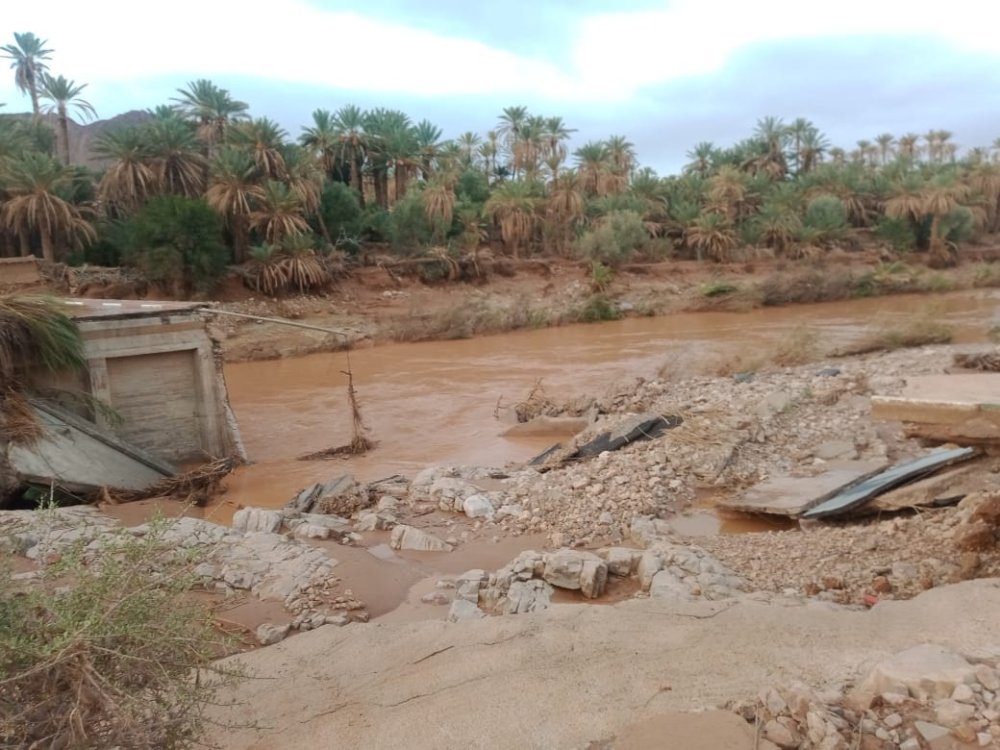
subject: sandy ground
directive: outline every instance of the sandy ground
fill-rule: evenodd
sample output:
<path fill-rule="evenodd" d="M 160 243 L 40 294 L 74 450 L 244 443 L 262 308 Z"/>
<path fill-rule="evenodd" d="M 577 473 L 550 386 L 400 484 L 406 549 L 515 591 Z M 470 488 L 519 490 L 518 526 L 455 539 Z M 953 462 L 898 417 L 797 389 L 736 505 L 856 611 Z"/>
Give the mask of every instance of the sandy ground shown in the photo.
<path fill-rule="evenodd" d="M 928 591 L 913 600 L 881 603 L 868 612 L 835 608 L 816 602 L 794 608 L 750 602 L 707 602 L 685 606 L 653 600 L 631 601 L 612 606 L 561 605 L 541 613 L 452 624 L 438 621 L 397 624 L 354 624 L 344 628 L 324 627 L 237 659 L 255 675 L 223 698 L 234 706 L 212 709 L 212 719 L 257 728 L 218 728 L 210 739 L 222 748 L 490 748 L 681 747 L 673 744 L 627 744 L 637 731 L 671 711 L 705 708 L 756 696 L 759 690 L 798 679 L 820 689 L 855 679 L 878 660 L 919 643 L 934 642 L 979 659 L 1000 656 L 1000 640 L 995 625 L 1000 617 L 1000 579 L 982 579 Z M 701 743 L 684 747 L 752 750 L 752 734 L 734 735 L 730 719 L 701 727 Z"/>

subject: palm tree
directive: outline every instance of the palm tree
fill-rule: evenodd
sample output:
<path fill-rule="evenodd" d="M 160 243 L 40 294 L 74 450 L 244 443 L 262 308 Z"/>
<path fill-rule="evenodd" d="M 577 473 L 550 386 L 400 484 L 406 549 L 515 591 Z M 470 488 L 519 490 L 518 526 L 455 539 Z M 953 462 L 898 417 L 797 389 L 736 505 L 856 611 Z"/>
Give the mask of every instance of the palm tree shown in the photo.
<path fill-rule="evenodd" d="M 251 228 L 261 233 L 266 242 L 276 246 L 285 238 L 303 234 L 308 231 L 308 224 L 303 214 L 302 200 L 286 184 L 273 180 L 268 180 L 262 186 L 261 193 L 256 200 L 254 209 L 249 216 Z"/>
<path fill-rule="evenodd" d="M 426 183 L 430 178 L 433 163 L 437 158 L 441 149 L 442 130 L 425 119 L 417 123 L 412 130 L 420 166 L 421 176 Z"/>
<path fill-rule="evenodd" d="M 525 181 L 507 182 L 496 188 L 484 206 L 484 213 L 499 224 L 502 240 L 511 250 L 514 257 L 519 259 L 521 246 L 532 238 L 535 225 L 536 198 L 533 194 L 532 184 Z"/>
<path fill-rule="evenodd" d="M 684 166 L 683 171 L 688 174 L 696 174 L 705 179 L 711 171 L 716 157 L 716 148 L 712 142 L 702 141 L 695 145 L 695 147 L 687 152 L 686 156 L 689 160 L 688 164 Z"/>
<path fill-rule="evenodd" d="M 68 169 L 49 156 L 35 152 L 28 152 L 19 159 L 9 161 L 4 167 L 4 180 L 9 197 L 0 209 L 0 225 L 21 237 L 23 243 L 25 237 L 38 236 L 45 261 L 56 262 L 55 246 L 57 242 L 72 244 L 80 240 L 91 240 L 95 238 L 94 228 L 82 217 L 78 208 L 61 196 L 71 188 L 75 172 Z"/>
<path fill-rule="evenodd" d="M 43 297 L 0 295 L 0 405 L 0 507 L 6 507 L 19 487 L 18 477 L 10 463 L 9 448 L 16 444 L 29 445 L 41 436 L 25 398 L 28 371 L 39 366 L 52 372 L 84 369 L 86 361 L 80 332 L 62 304 L 52 299 Z"/>
<path fill-rule="evenodd" d="M 96 112 L 91 104 L 79 96 L 88 84 L 76 85 L 74 81 L 68 80 L 62 76 L 54 77 L 43 71 L 40 97 L 51 102 L 42 109 L 45 113 L 55 113 L 58 122 L 64 161 L 67 166 L 70 162 L 70 150 L 68 124 L 68 107 L 73 106 L 84 118 L 93 119 L 97 117 Z"/>
<path fill-rule="evenodd" d="M 6 45 L 1 48 L 5 58 L 12 60 L 11 67 L 15 72 L 15 85 L 23 93 L 28 93 L 31 99 L 33 115 L 37 119 L 40 113 L 39 104 L 39 89 L 42 74 L 47 70 L 46 62 L 53 50 L 44 48 L 48 41 L 40 39 L 31 32 L 18 33 L 14 32 L 15 43 Z"/>
<path fill-rule="evenodd" d="M 610 164 L 610 171 L 617 179 L 613 192 L 620 192 L 624 190 L 632 173 L 636 159 L 634 145 L 623 136 L 613 135 L 607 139 L 605 143 Z"/>
<path fill-rule="evenodd" d="M 751 164 L 753 171 L 763 172 L 774 178 L 784 177 L 787 173 L 787 164 L 784 152 L 788 136 L 788 128 L 781 119 L 772 116 L 768 116 L 758 120 L 754 133 L 755 137 L 763 144 L 765 152 Z"/>
<path fill-rule="evenodd" d="M 922 192 L 922 209 L 924 214 L 931 216 L 929 259 L 940 265 L 951 265 L 953 261 L 940 230 L 942 219 L 956 209 L 961 201 L 967 197 L 969 192 L 967 187 L 946 177 L 942 177 L 928 185 Z M 942 142 L 948 138 L 941 138 Z"/>
<path fill-rule="evenodd" d="M 685 241 L 695 249 L 699 260 L 705 255 L 716 262 L 725 262 L 729 260 L 732 252 L 737 247 L 737 237 L 723 215 L 713 212 L 704 212 L 687 227 L 685 233 Z"/>
<path fill-rule="evenodd" d="M 155 175 L 157 191 L 193 197 L 200 196 L 203 192 L 206 175 L 206 161 L 199 150 L 194 132 L 188 124 L 175 117 L 151 122 L 143 131 L 145 137 L 148 156 L 148 165 Z"/>
<path fill-rule="evenodd" d="M 369 115 L 354 105 L 345 105 L 339 109 L 335 115 L 334 122 L 339 142 L 339 156 L 342 162 L 346 162 L 349 166 L 351 184 L 357 194 L 360 206 L 364 208 L 365 200 L 362 170 L 368 146 L 366 131 L 369 121 Z M 376 181 L 376 190 L 380 187 Z"/>
<path fill-rule="evenodd" d="M 240 263 L 246 261 L 249 242 L 249 220 L 254 202 L 264 200 L 263 191 L 257 183 L 256 165 L 246 152 L 230 146 L 223 148 L 217 153 L 210 166 L 209 183 L 204 197 L 210 206 L 223 217 L 233 236 L 235 262 Z"/>
<path fill-rule="evenodd" d="M 818 136 L 818 128 L 806 118 L 800 117 L 794 120 L 787 128 L 787 136 L 791 143 L 791 155 L 795 164 L 794 169 L 795 175 L 803 174 L 803 144 L 807 138 Z"/>
<path fill-rule="evenodd" d="M 451 228 L 456 197 L 454 191 L 453 185 L 448 179 L 436 178 L 423 189 L 421 196 L 425 213 L 428 220 L 434 228 L 434 233 L 439 242 L 447 232 Z"/>
<path fill-rule="evenodd" d="M 918 143 L 920 136 L 914 133 L 908 133 L 899 137 L 897 144 L 897 156 L 906 158 L 910 161 L 916 161 L 919 154 L 919 148 Z"/>
<path fill-rule="evenodd" d="M 754 222 L 759 232 L 761 241 L 767 246 L 775 249 L 779 254 L 784 253 L 787 247 L 792 241 L 796 233 L 802 226 L 797 214 L 786 206 L 774 203 L 769 203 L 764 205 L 754 218 Z"/>
<path fill-rule="evenodd" d="M 156 188 L 156 176 L 149 164 L 147 141 L 140 129 L 133 127 L 125 127 L 101 133 L 95 141 L 93 148 L 95 155 L 111 162 L 105 171 L 98 186 L 98 195 L 111 209 L 111 213 L 134 211 L 152 195 Z"/>
<path fill-rule="evenodd" d="M 722 167 L 708 182 L 709 187 L 706 196 L 713 210 L 720 210 L 729 222 L 734 222 L 741 218 L 743 206 L 747 195 L 747 181 L 744 174 L 734 167 L 726 165 Z"/>
<path fill-rule="evenodd" d="M 498 119 L 496 134 L 511 156 L 511 166 L 516 180 L 517 174 L 517 168 L 514 162 L 516 144 L 520 142 L 523 128 L 529 116 L 527 107 L 520 105 L 505 107 Z"/>
<path fill-rule="evenodd" d="M 260 117 L 238 123 L 230 131 L 229 140 L 231 144 L 247 151 L 255 163 L 259 172 L 266 180 L 282 180 L 286 178 L 287 172 L 281 148 L 288 137 L 286 131 L 270 118 Z"/>
<path fill-rule="evenodd" d="M 829 148 L 829 143 L 825 136 L 817 129 L 813 128 L 804 134 L 799 144 L 798 161 L 798 174 L 803 175 L 809 174 L 822 159 Z"/>
<path fill-rule="evenodd" d="M 368 149 L 376 184 L 376 193 L 382 207 L 388 207 L 388 172 L 391 168 L 394 177 L 395 201 L 404 198 L 411 171 L 417 164 L 417 144 L 414 128 L 406 114 L 400 111 L 378 108 L 366 114 L 365 129 L 368 139 Z"/>
<path fill-rule="evenodd" d="M 471 131 L 467 131 L 458 137 L 457 142 L 461 152 L 464 166 L 468 167 L 472 165 L 474 160 L 474 154 L 478 153 L 478 149 L 482 140 L 479 135 Z"/>
<path fill-rule="evenodd" d="M 579 182 L 574 172 L 570 171 L 558 176 L 554 176 L 549 186 L 549 192 L 545 207 L 546 215 L 552 228 L 557 251 L 565 252 L 569 249 L 574 227 L 584 220 L 584 198 L 579 189 Z"/>
<path fill-rule="evenodd" d="M 211 156 L 216 148 L 223 142 L 231 123 L 247 119 L 248 103 L 233 99 L 228 91 L 217 86 L 208 79 L 200 79 L 188 83 L 187 89 L 177 89 L 179 96 L 172 99 L 179 114 L 197 123 L 197 135 L 206 145 L 206 155 Z"/>
<path fill-rule="evenodd" d="M 318 109 L 312 113 L 313 125 L 302 128 L 302 133 L 299 138 L 299 142 L 318 156 L 327 178 L 333 180 L 335 176 L 339 141 L 335 118 L 328 110 Z"/>
<path fill-rule="evenodd" d="M 892 152 L 892 147 L 896 142 L 895 137 L 890 133 L 883 133 L 875 137 L 875 142 L 878 148 L 880 156 L 880 161 L 882 166 L 887 165 L 890 156 Z"/>
<path fill-rule="evenodd" d="M 286 182 L 293 193 L 300 198 L 305 216 L 315 216 L 322 236 L 327 242 L 331 241 L 327 228 L 320 209 L 324 175 L 317 159 L 309 152 L 299 146 L 289 145 L 282 150 L 287 173 Z"/>
<path fill-rule="evenodd" d="M 922 136 L 926 143 L 927 162 L 932 163 L 937 163 L 939 154 L 938 143 L 938 131 L 934 130 L 928 130 L 927 133 Z"/>
<path fill-rule="evenodd" d="M 577 174 L 585 194 L 589 196 L 603 195 L 609 163 L 609 155 L 606 143 L 599 141 L 591 141 L 578 148 L 574 153 L 577 164 Z"/>

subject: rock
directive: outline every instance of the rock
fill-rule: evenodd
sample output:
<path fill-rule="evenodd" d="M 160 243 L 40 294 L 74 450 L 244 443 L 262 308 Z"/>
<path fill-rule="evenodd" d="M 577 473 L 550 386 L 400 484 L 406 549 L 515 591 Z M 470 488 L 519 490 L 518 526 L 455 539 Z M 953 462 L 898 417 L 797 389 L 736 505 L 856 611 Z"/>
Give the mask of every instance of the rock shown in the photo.
<path fill-rule="evenodd" d="M 838 459 L 852 459 L 857 458 L 857 449 L 852 441 L 840 440 L 833 440 L 822 443 L 814 449 L 814 455 L 818 458 L 828 461 Z"/>
<path fill-rule="evenodd" d="M 240 531 L 253 532 L 263 532 L 274 533 L 280 529 L 282 522 L 282 515 L 278 511 L 252 507 L 237 510 L 233 517 L 233 528 Z"/>
<path fill-rule="evenodd" d="M 954 728 L 960 726 L 973 717 L 975 710 L 974 706 L 958 702 L 949 698 L 941 701 L 937 701 L 935 705 L 935 715 L 938 722 L 947 727 Z"/>
<path fill-rule="evenodd" d="M 955 546 L 962 550 L 973 551 L 986 551 L 992 549 L 996 546 L 996 535 L 993 527 L 981 520 L 961 526 L 955 540 Z"/>
<path fill-rule="evenodd" d="M 473 569 L 464 573 L 455 579 L 456 598 L 464 599 L 473 603 L 477 603 L 479 599 L 479 592 L 482 587 L 489 579 L 488 573 L 481 569 Z"/>
<path fill-rule="evenodd" d="M 299 523 L 293 529 L 293 533 L 296 537 L 303 538 L 326 539 L 330 537 L 330 529 L 327 527 L 309 523 Z"/>
<path fill-rule="evenodd" d="M 355 527 L 356 531 L 371 531 L 392 529 L 396 524 L 396 520 L 386 512 L 375 512 L 367 511 L 359 514 Z"/>
<path fill-rule="evenodd" d="M 265 623 L 258 626 L 255 633 L 258 643 L 263 646 L 271 645 L 279 642 L 286 637 L 290 629 L 290 624 L 276 625 L 269 623 Z"/>
<path fill-rule="evenodd" d="M 951 700 L 961 703 L 975 703 L 975 693 L 969 685 L 964 683 L 957 686 L 956 687 L 951 696 Z"/>
<path fill-rule="evenodd" d="M 399 504 L 399 499 L 391 495 L 385 495 L 380 497 L 377 503 L 376 507 L 378 511 L 395 511 Z"/>
<path fill-rule="evenodd" d="M 482 494 L 475 494 L 468 497 L 463 501 L 462 505 L 465 515 L 471 518 L 481 518 L 492 519 L 495 513 L 495 509 L 489 498 Z"/>
<path fill-rule="evenodd" d="M 918 721 L 914 722 L 915 729 L 926 742 L 931 743 L 937 740 L 945 738 L 951 734 L 948 728 L 924 721 Z"/>
<path fill-rule="evenodd" d="M 683 578 L 671 569 L 662 569 L 653 576 L 649 592 L 651 598 L 686 601 L 693 598 L 690 589 L 684 582 Z"/>
<path fill-rule="evenodd" d="M 899 750 L 921 750 L 921 746 L 919 740 L 911 737 L 899 745 Z"/>
<path fill-rule="evenodd" d="M 873 696 L 885 692 L 907 692 L 917 700 L 940 699 L 949 698 L 958 684 L 971 683 L 975 680 L 974 669 L 963 657 L 940 646 L 929 644 L 922 644 L 899 653 L 875 667 L 860 685 L 856 692 Z"/>
<path fill-rule="evenodd" d="M 992 691 L 1000 690 L 1000 677 L 997 672 L 986 665 L 980 664 L 974 667 L 974 671 L 976 678 L 985 689 Z"/>
<path fill-rule="evenodd" d="M 545 560 L 542 578 L 553 586 L 571 590 L 583 590 L 586 596 L 594 598 L 603 593 L 607 575 L 607 567 L 603 560 L 591 553 L 567 549 L 562 549 L 545 556 Z"/>
<path fill-rule="evenodd" d="M 523 506 L 516 504 L 507 504 L 501 506 L 496 512 L 497 518 L 511 517 L 518 518 L 525 514 L 525 510 Z"/>
<path fill-rule="evenodd" d="M 420 599 L 422 603 L 434 605 L 446 605 L 451 603 L 452 597 L 442 591 L 434 591 L 423 595 Z"/>
<path fill-rule="evenodd" d="M 891 569 L 891 577 L 901 583 L 903 583 L 917 579 L 920 574 L 916 566 L 909 562 L 903 561 L 897 561 L 892 564 Z"/>
<path fill-rule="evenodd" d="M 799 747 L 801 741 L 797 733 L 792 731 L 789 727 L 775 719 L 773 719 L 765 723 L 763 730 L 764 737 L 768 740 L 784 750 L 794 750 Z"/>
<path fill-rule="evenodd" d="M 751 372 L 737 372 L 732 377 L 734 382 L 743 384 L 744 383 L 750 383 L 754 381 L 755 377 L 755 373 Z"/>
<path fill-rule="evenodd" d="M 639 579 L 640 585 L 643 590 L 649 590 L 652 581 L 654 577 L 663 567 L 663 561 L 659 554 L 655 552 L 647 550 L 641 554 L 637 568 L 637 574 Z"/>
<path fill-rule="evenodd" d="M 505 598 L 500 607 L 499 614 L 519 614 L 543 610 L 549 607 L 554 589 L 549 584 L 542 580 L 535 579 L 528 581 L 512 581 L 508 589 Z"/>
<path fill-rule="evenodd" d="M 390 540 L 390 545 L 393 549 L 402 550 L 400 549 L 423 551 L 452 551 L 452 546 L 435 536 L 409 525 L 401 524 L 393 528 Z"/>
<path fill-rule="evenodd" d="M 635 570 L 641 555 L 640 551 L 632 549 L 620 547 L 614 547 L 598 550 L 597 554 L 605 560 L 610 574 L 620 577 L 626 577 L 632 574 Z"/>
<path fill-rule="evenodd" d="M 352 620 L 350 616 L 344 613 L 338 613 L 340 614 L 326 615 L 325 620 L 325 624 L 340 627 L 346 626 L 352 622 Z"/>
<path fill-rule="evenodd" d="M 456 598 L 452 603 L 447 618 L 449 622 L 458 622 L 483 618 L 487 615 L 473 603 L 464 599 Z"/>
<path fill-rule="evenodd" d="M 900 726 L 903 722 L 902 716 L 898 713 L 893 713 L 884 717 L 883 724 L 890 729 L 894 729 Z"/>
<path fill-rule="evenodd" d="M 372 498 L 367 489 L 358 484 L 352 475 L 346 474 L 326 483 L 317 483 L 301 491 L 285 506 L 287 510 L 305 513 L 332 514 L 342 516 L 350 516 L 359 510 L 371 506 Z"/>
<path fill-rule="evenodd" d="M 979 732 L 976 736 L 978 747 L 989 747 L 991 744 L 993 739 L 992 735 L 988 732 Z"/>
<path fill-rule="evenodd" d="M 823 377 L 833 377 L 837 376 L 841 374 L 841 369 L 834 367 L 827 367 L 815 372 L 816 376 Z"/>

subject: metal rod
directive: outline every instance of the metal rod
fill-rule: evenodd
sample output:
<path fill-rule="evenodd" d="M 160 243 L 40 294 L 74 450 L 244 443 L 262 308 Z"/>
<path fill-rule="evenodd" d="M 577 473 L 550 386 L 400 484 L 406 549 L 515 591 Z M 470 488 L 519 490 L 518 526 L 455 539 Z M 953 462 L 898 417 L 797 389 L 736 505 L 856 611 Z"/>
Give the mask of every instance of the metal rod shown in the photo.
<path fill-rule="evenodd" d="M 280 318 L 259 316 L 212 308 L 202 308 L 202 312 L 220 315 L 225 315 L 244 318 L 259 321 L 274 323 L 332 334 L 347 338 L 348 334 L 333 329 L 302 323 Z"/>

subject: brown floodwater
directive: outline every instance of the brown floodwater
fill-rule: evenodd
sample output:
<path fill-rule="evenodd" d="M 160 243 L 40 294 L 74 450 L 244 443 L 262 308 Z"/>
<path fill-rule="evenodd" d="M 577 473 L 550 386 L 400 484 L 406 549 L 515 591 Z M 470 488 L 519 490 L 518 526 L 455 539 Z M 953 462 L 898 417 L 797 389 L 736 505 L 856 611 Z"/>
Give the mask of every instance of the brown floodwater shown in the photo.
<path fill-rule="evenodd" d="M 934 316 L 955 326 L 957 342 L 984 342 L 987 330 L 1000 320 L 1000 295 L 989 289 L 932 296 L 909 295 L 732 313 L 718 312 L 694 313 L 520 332 L 456 341 L 382 345 L 350 352 L 325 353 L 287 359 L 226 365 L 229 393 L 252 464 L 229 478 L 226 500 L 205 516 L 224 521 L 237 505 L 276 506 L 284 504 L 299 488 L 349 472 L 365 482 L 398 473 L 411 476 L 424 467 L 437 464 L 502 465 L 526 460 L 559 438 L 552 435 L 502 435 L 511 425 L 494 417 L 498 401 L 508 404 L 523 399 L 539 379 L 552 399 L 601 394 L 636 377 L 654 378 L 659 370 L 695 374 L 726 357 L 750 352 L 783 339 L 801 325 L 820 331 L 824 346 L 833 349 L 861 338 L 870 326 L 903 321 L 933 309 Z M 352 433 L 346 394 L 348 355 L 364 417 L 378 448 L 359 458 L 316 461 L 295 460 L 301 455 L 349 442 Z"/>

